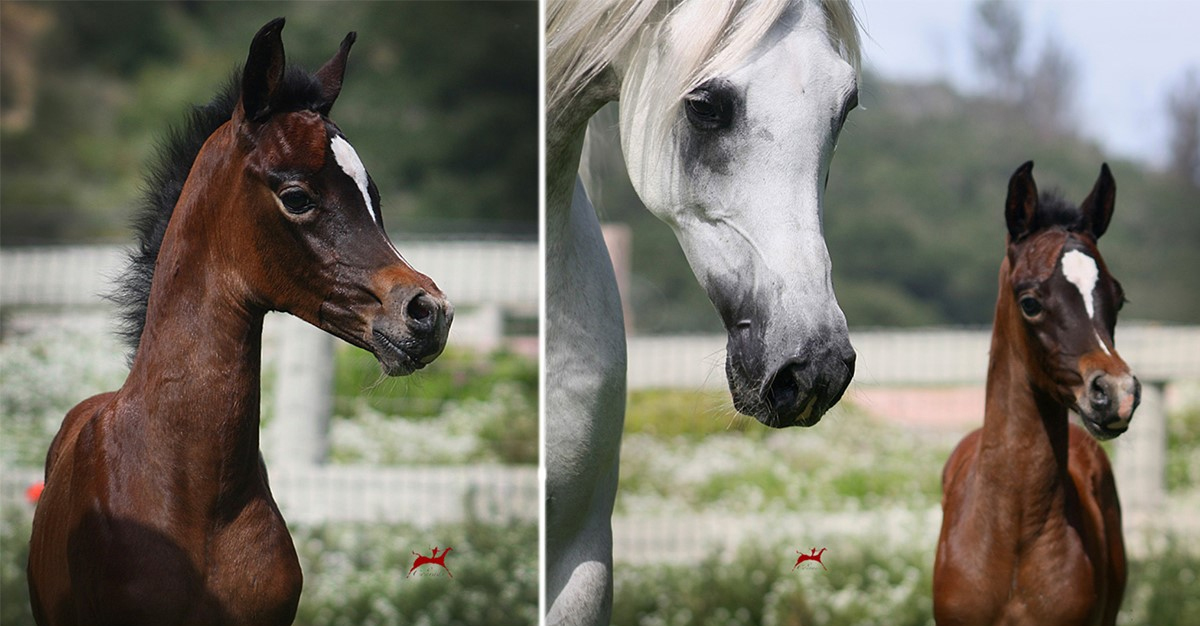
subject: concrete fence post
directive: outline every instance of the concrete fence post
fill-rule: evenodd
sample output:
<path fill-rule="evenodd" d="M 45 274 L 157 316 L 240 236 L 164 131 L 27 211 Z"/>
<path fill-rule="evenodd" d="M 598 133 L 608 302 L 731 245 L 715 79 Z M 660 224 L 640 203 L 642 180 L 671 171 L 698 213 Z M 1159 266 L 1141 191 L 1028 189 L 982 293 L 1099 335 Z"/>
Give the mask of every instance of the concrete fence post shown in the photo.
<path fill-rule="evenodd" d="M 1132 420 L 1129 430 L 1115 441 L 1114 471 L 1123 512 L 1134 523 L 1160 511 L 1165 501 L 1165 462 L 1167 451 L 1166 409 L 1164 401 L 1164 383 L 1155 381 L 1143 381 L 1141 403 Z"/>
<path fill-rule="evenodd" d="M 321 464 L 325 461 L 328 449 L 328 427 L 333 408 L 333 368 L 334 338 L 326 333 L 291 315 L 272 315 L 271 320 L 278 329 L 279 344 L 274 391 L 272 419 L 266 430 L 264 449 L 269 463 L 274 467 L 287 466 L 291 467 Z"/>

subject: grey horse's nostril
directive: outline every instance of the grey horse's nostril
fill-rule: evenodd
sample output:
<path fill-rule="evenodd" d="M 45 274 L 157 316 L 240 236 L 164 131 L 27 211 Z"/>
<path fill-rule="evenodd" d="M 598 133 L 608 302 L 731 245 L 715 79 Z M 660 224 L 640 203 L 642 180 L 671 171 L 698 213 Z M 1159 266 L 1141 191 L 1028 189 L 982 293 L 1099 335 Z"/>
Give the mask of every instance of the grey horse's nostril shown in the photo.
<path fill-rule="evenodd" d="M 803 365 L 793 362 L 777 373 L 768 390 L 768 399 L 774 412 L 779 412 L 795 404 L 800 394 L 799 385 L 797 379 Z"/>

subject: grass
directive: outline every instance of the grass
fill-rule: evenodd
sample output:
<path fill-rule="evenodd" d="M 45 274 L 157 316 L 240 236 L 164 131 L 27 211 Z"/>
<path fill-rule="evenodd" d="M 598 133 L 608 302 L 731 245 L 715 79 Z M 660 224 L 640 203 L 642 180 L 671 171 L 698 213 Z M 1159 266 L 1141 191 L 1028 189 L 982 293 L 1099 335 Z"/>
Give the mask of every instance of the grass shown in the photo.
<path fill-rule="evenodd" d="M 768 431 L 752 419 L 735 414 L 727 391 L 662 390 L 636 390 L 629 394 L 624 430 L 625 434 L 642 434 L 665 438 L 680 437 L 695 439 L 728 432 L 736 432 L 747 438 L 760 438 Z"/>
<path fill-rule="evenodd" d="M 448 402 L 479 401 L 490 399 L 498 385 L 515 385 L 519 392 L 535 399 L 538 393 L 538 369 L 536 360 L 505 350 L 482 354 L 473 351 L 449 349 L 428 367 L 409 377 L 394 379 L 384 378 L 377 361 L 369 352 L 351 346 L 339 344 L 335 357 L 335 416 L 342 418 L 351 417 L 364 407 L 380 413 L 404 416 L 409 419 L 435 418 L 444 410 Z"/>
<path fill-rule="evenodd" d="M 737 626 L 851 626 L 885 624 L 893 626 L 932 626 L 932 547 L 915 544 L 885 545 L 869 539 L 843 545 L 825 555 L 826 569 L 792 569 L 795 556 L 791 546 L 746 543 L 732 560 L 724 560 L 713 554 L 697 564 L 626 566 L 615 569 L 613 626 Z M 1191 624 L 1200 613 L 1200 595 L 1194 593 L 1200 572 L 1200 554 L 1181 540 L 1168 537 L 1159 551 L 1129 563 L 1129 581 L 1118 622 L 1122 626 L 1171 626 Z"/>
<path fill-rule="evenodd" d="M 1181 411 L 1168 419 L 1167 434 L 1166 481 L 1168 491 L 1182 491 L 1200 489 L 1200 407 L 1194 407 L 1189 410 Z"/>
<path fill-rule="evenodd" d="M 747 419 L 730 419 L 726 391 L 639 390 L 629 395 L 617 512 L 662 512 L 731 509 L 745 512 L 826 509 L 856 510 L 881 507 L 921 508 L 938 506 L 941 493 L 940 478 L 943 465 L 964 432 L 921 431 L 875 418 L 848 401 L 841 402 L 815 427 L 772 430 Z M 1200 491 L 1200 406 L 1168 415 L 1167 492 L 1177 494 Z"/>
<path fill-rule="evenodd" d="M 380 380 L 379 366 L 368 352 L 342 345 L 336 354 L 334 419 L 331 428 L 330 458 L 333 462 L 390 465 L 452 464 L 481 462 L 515 464 L 536 464 L 538 460 L 538 367 L 535 359 L 502 350 L 487 354 L 450 349 L 428 368 L 408 378 Z"/>
<path fill-rule="evenodd" d="M 940 502 L 940 471 L 959 436 L 955 434 L 917 432 L 874 419 L 854 406 L 843 402 L 813 428 L 772 430 L 751 422 L 746 432 L 726 431 L 723 424 L 694 408 L 714 405 L 716 394 L 710 392 L 644 391 L 631 394 L 623 447 L 618 512 L 673 512 L 727 509 L 745 513 L 823 509 L 828 510 L 854 510 L 876 507 L 928 508 Z"/>

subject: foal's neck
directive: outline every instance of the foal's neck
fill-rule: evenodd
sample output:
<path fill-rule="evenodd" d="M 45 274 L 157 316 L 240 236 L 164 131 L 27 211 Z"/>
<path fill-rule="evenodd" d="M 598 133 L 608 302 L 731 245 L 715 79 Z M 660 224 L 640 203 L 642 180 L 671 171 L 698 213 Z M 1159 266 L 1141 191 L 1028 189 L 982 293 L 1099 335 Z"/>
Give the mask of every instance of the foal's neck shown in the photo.
<path fill-rule="evenodd" d="M 226 168 L 204 169 L 203 152 L 193 169 L 159 251 L 140 344 L 122 392 L 144 424 L 137 424 L 148 443 L 171 459 L 173 467 L 185 468 L 198 490 L 215 488 L 223 495 L 258 477 L 262 328 L 265 310 L 253 305 L 236 278 L 233 256 L 218 236 L 223 218 L 218 205 L 225 195 L 191 188 L 205 184 L 233 190 L 238 181 Z"/>
<path fill-rule="evenodd" d="M 1021 528 L 1037 528 L 1063 506 L 1069 485 L 1068 456 L 1069 431 L 1067 409 L 1062 403 L 1034 386 L 1026 364 L 1028 348 L 1021 329 L 1001 327 L 999 317 L 993 335 L 987 382 L 983 431 L 981 436 L 977 487 L 986 493 L 984 506 L 1006 505 L 997 508 L 1021 517 Z"/>

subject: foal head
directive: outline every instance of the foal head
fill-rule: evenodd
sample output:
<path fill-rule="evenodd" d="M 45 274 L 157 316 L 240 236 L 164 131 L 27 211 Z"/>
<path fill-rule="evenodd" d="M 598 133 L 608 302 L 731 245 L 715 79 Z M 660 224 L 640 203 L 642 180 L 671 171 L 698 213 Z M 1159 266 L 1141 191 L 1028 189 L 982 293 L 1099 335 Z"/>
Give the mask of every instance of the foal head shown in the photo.
<path fill-rule="evenodd" d="M 1002 326 L 1002 317 L 1022 329 L 1026 347 L 1025 360 L 1031 382 L 1040 390 L 1077 411 L 1090 432 L 1099 439 L 1112 439 L 1125 431 L 1140 400 L 1140 384 L 1115 349 L 1114 328 L 1125 296 L 1119 283 L 1112 277 L 1097 248 L 1097 241 L 1109 224 L 1115 203 L 1115 183 L 1105 163 L 1092 190 L 1078 209 L 1049 194 L 1039 195 L 1032 177 L 1032 162 L 1027 162 L 1014 173 L 1009 184 L 1006 212 L 1009 239 L 1001 276 L 1001 291 L 997 312 L 997 328 Z"/>
<path fill-rule="evenodd" d="M 372 351 L 390 375 L 407 374 L 431 362 L 444 349 L 453 310 L 433 281 L 407 264 L 384 232 L 378 191 L 353 147 L 328 115 L 341 89 L 348 53 L 356 35 L 348 35 L 335 55 L 313 77 L 309 99 L 289 93 L 279 19 L 266 25 L 254 38 L 243 74 L 241 100 L 231 121 L 246 152 L 246 183 L 242 188 L 245 211 L 253 215 L 253 226 L 243 231 L 245 243 L 257 250 L 255 272 L 247 274 L 265 306 L 285 310 L 351 343 Z"/>
<path fill-rule="evenodd" d="M 618 72 L 624 74 L 620 97 L 622 144 L 631 180 L 646 206 L 674 229 L 695 274 L 722 318 L 728 336 L 726 371 L 736 409 L 770 426 L 813 425 L 841 396 L 853 374 L 856 355 L 850 345 L 846 320 L 835 298 L 831 278 L 831 262 L 821 230 L 823 194 L 838 133 L 857 100 L 855 20 L 846 3 L 777 0 L 754 3 L 716 3 L 694 0 L 677 5 Z"/>
<path fill-rule="evenodd" d="M 443 350 L 454 310 L 431 279 L 412 268 L 392 245 L 383 228 L 378 191 L 357 154 L 328 113 L 339 95 L 354 32 L 345 37 L 338 52 L 314 75 L 285 65 L 281 17 L 265 25 L 255 36 L 239 81 L 222 97 L 193 113 L 191 139 L 179 136 L 169 150 L 169 164 L 157 176 L 148 216 L 144 218 L 142 250 L 133 257 L 130 276 L 118 299 L 128 306 L 129 336 L 137 345 L 157 304 L 170 300 L 162 281 L 152 280 L 154 272 L 175 264 L 174 277 L 205 293 L 221 293 L 249 312 L 286 311 L 350 343 L 371 351 L 389 375 L 405 375 L 433 361 Z M 202 263 L 191 257 L 181 260 L 187 250 L 208 249 Z M 188 149 L 188 140 L 202 145 Z"/>

